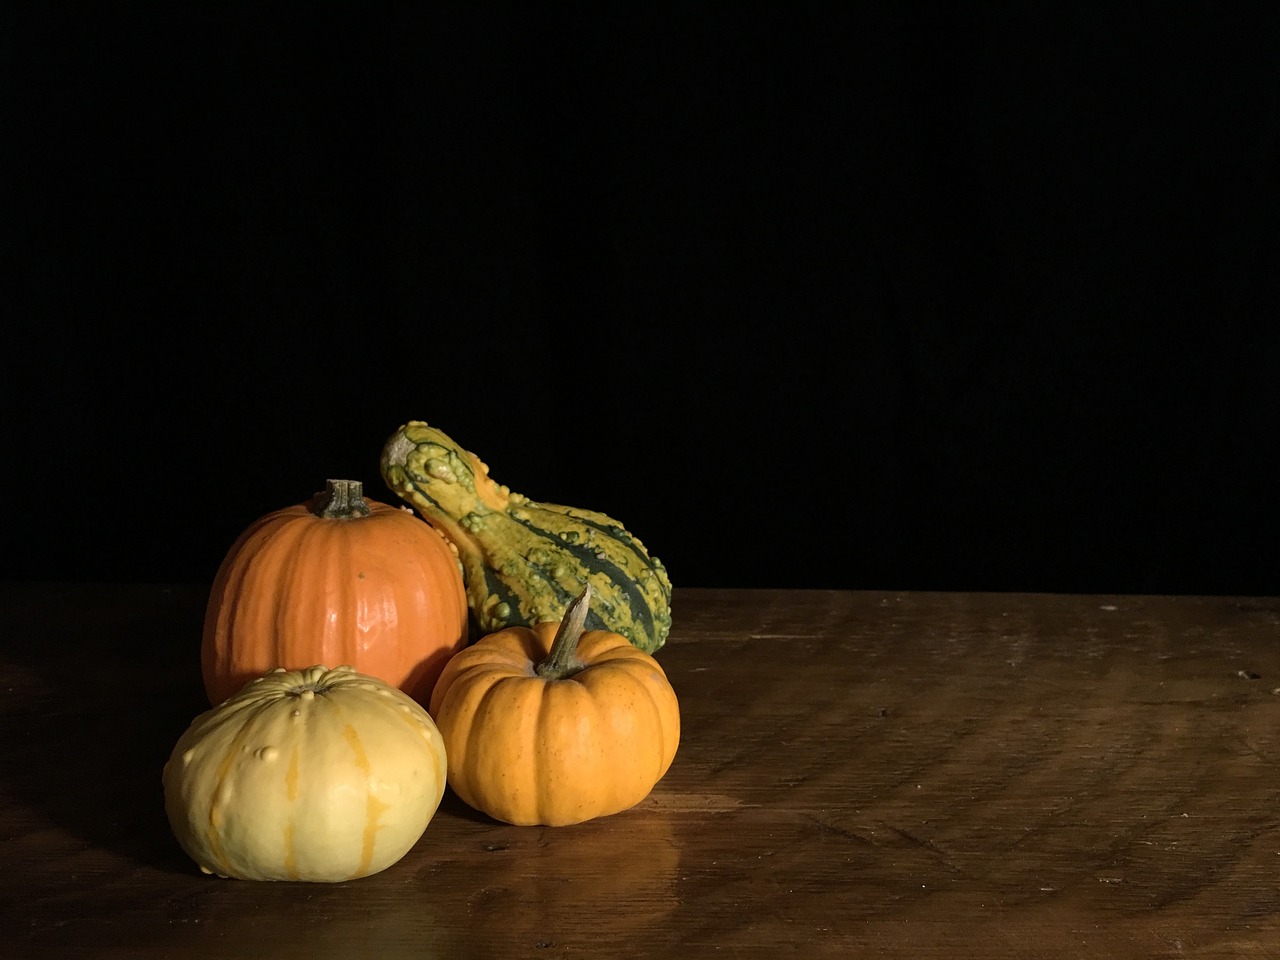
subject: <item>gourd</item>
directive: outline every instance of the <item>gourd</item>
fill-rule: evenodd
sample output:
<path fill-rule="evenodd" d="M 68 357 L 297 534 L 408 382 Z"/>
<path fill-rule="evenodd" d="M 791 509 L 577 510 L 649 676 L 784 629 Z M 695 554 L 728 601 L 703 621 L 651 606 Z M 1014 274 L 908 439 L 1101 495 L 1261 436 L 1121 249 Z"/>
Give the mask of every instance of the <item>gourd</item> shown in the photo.
<path fill-rule="evenodd" d="M 239 536 L 219 566 L 207 603 L 201 650 L 202 675 L 210 704 L 217 704 L 257 676 L 274 667 L 301 669 L 316 663 L 343 663 L 397 686 L 424 705 L 445 662 L 469 640 L 468 613 L 460 565 L 454 551 L 439 532 L 423 522 L 408 509 L 364 498 L 361 482 L 330 479 L 325 490 L 306 503 L 290 506 L 259 518 Z"/>
<path fill-rule="evenodd" d="M 613 631 L 583 631 L 592 593 L 590 585 L 571 603 L 563 621 L 505 628 L 479 640 L 450 659 L 433 692 L 429 709 L 446 743 L 449 787 L 468 805 L 500 821 L 518 825 L 564 826 L 620 812 L 642 801 L 671 766 L 680 740 L 680 717 L 677 696 L 656 660 Z"/>
<path fill-rule="evenodd" d="M 421 421 L 410 421 L 394 432 L 384 445 L 380 464 L 385 484 L 455 545 L 462 564 L 471 620 L 471 635 L 476 638 L 509 626 L 525 626 L 562 619 L 569 603 L 590 583 L 597 596 L 586 627 L 613 631 L 649 654 L 662 647 L 670 631 L 672 587 L 665 567 L 620 522 L 601 512 L 530 500 L 491 479 L 488 466 L 441 431 Z"/>
<path fill-rule="evenodd" d="M 175 745 L 162 773 L 166 812 L 179 846 L 207 873 L 239 879 L 337 882 L 375 874 L 400 860 L 421 837 L 439 806 L 446 783 L 447 760 L 441 734 L 423 707 L 397 688 L 347 667 L 314 666 L 302 671 L 273 670 L 248 684 L 236 695 L 196 717 Z"/>

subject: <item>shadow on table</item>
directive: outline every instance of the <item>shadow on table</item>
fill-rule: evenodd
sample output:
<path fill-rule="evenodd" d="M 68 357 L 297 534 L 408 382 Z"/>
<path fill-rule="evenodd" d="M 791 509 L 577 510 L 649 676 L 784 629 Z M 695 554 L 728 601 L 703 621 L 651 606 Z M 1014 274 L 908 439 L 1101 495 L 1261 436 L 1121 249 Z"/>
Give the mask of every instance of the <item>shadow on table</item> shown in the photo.
<path fill-rule="evenodd" d="M 155 869 L 190 872 L 190 863 L 172 837 L 164 810 L 161 770 L 176 740 L 195 716 L 208 707 L 199 673 L 200 634 L 207 586 L 5 584 L 0 597 L 0 658 L 6 694 L 0 713 L 4 734 L 0 748 L 8 772 L 1 788 L 10 798 L 86 843 Z"/>

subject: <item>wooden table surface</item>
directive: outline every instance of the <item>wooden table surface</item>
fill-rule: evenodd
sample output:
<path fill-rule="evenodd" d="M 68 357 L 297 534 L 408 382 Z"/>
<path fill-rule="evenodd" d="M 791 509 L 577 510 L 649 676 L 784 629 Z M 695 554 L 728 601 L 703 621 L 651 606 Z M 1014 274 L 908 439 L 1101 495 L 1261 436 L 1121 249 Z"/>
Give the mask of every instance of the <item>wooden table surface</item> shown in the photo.
<path fill-rule="evenodd" d="M 476 815 L 449 794 L 415 849 L 383 874 L 343 884 L 256 883 L 204 877 L 175 844 L 163 812 L 159 771 L 175 740 L 204 705 L 197 667 L 203 586 L 6 585 L 0 587 L 1 916 L 3 957 L 416 958 L 601 957 L 1127 957 L 1280 957 L 1280 599 L 784 591 L 676 590 L 672 634 L 659 656 L 682 702 L 683 739 L 674 766 L 645 802 L 616 816 L 566 828 L 511 827 Z"/>

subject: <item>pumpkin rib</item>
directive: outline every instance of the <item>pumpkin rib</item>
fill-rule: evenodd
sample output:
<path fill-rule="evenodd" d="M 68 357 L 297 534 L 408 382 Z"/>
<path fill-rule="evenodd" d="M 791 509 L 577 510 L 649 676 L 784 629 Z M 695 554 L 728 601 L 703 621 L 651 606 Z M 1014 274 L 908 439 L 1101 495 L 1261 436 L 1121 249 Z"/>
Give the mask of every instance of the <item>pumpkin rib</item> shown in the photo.
<path fill-rule="evenodd" d="M 659 702 L 659 695 L 669 692 L 669 686 L 664 687 L 666 680 L 665 674 L 655 662 L 651 666 L 663 680 L 663 684 L 653 682 L 653 675 L 641 676 L 632 664 L 647 666 L 638 660 L 613 660 L 604 662 L 599 666 L 618 665 L 617 675 L 633 692 L 636 702 L 645 703 L 650 709 L 650 716 L 641 722 L 657 729 L 663 734 L 662 741 L 655 758 L 656 762 L 653 779 L 655 783 L 662 778 L 670 767 L 678 748 L 679 735 L 678 726 L 678 712 L 671 713 L 676 730 L 672 732 L 662 721 L 663 715 L 671 712 L 674 705 L 674 696 L 663 698 L 669 701 L 664 704 Z M 669 739 L 667 733 L 675 733 Z"/>
<path fill-rule="evenodd" d="M 545 682 L 540 691 L 539 733 L 537 744 L 541 752 L 535 773 L 539 782 L 538 803 L 533 815 L 538 822 L 581 819 L 582 802 L 576 791 L 563 789 L 563 784 L 577 779 L 592 785 L 598 796 L 601 791 L 609 791 L 610 795 L 601 799 L 606 806 L 612 804 L 612 778 L 602 775 L 601 757 L 593 755 L 591 745 L 599 740 L 601 707 L 594 697 L 586 695 L 586 689 L 573 678 Z M 570 719 L 563 723 L 558 722 L 562 717 Z"/>
<path fill-rule="evenodd" d="M 656 727 L 661 730 L 660 719 L 656 714 L 643 718 L 636 716 L 636 700 L 629 668 L 611 669 L 605 664 L 600 664 L 601 670 L 593 669 L 580 675 L 582 685 L 589 690 L 591 702 L 615 705 L 615 709 L 608 711 L 604 734 L 616 744 L 615 748 L 626 752 L 632 764 L 637 764 L 647 756 L 658 755 L 655 767 L 661 767 L 661 747 L 654 749 L 635 736 L 636 728 Z M 657 770 L 637 772 L 645 776 Z M 622 703 L 627 705 L 626 711 L 617 706 Z M 651 783 L 656 783 L 658 778 L 653 776 Z M 635 798 L 628 806 L 639 800 Z"/>
<path fill-rule="evenodd" d="M 635 660 L 637 652 L 647 659 L 651 659 L 648 654 L 638 650 L 625 638 L 616 633 L 602 629 L 589 629 L 584 632 L 578 643 L 578 652 L 579 658 L 595 664 L 616 660 Z"/>
<path fill-rule="evenodd" d="M 453 728 L 442 727 L 442 732 L 446 738 L 446 753 L 450 767 L 449 774 L 449 782 L 460 795 L 464 801 L 473 806 L 479 806 L 477 798 L 464 787 L 457 785 L 475 782 L 477 775 L 473 770 L 476 765 L 475 758 L 483 755 L 483 730 L 482 725 L 473 721 L 477 711 L 477 704 L 461 714 L 467 718 L 465 741 L 465 746 L 459 750 L 455 738 L 451 736 Z M 483 695 L 488 695 L 489 687 L 483 689 Z"/>
<path fill-rule="evenodd" d="M 468 754 L 464 758 L 469 772 L 468 783 L 487 783 L 496 780 L 514 784 L 508 795 L 512 807 L 527 802 L 520 787 L 530 779 L 528 769 L 535 759 L 524 750 L 511 755 L 511 744 L 517 743 L 536 722 L 536 714 L 526 708 L 528 685 L 533 682 L 518 676 L 500 676 L 483 685 L 481 695 L 477 698 L 470 732 L 479 735 L 474 739 L 468 735 Z M 502 729 L 506 734 L 495 740 L 485 740 L 483 734 L 487 729 Z"/>
<path fill-rule="evenodd" d="M 300 594 L 299 558 L 297 553 L 306 546 L 306 527 L 293 532 L 283 524 L 278 532 L 264 548 L 260 556 L 263 569 L 256 571 L 253 583 L 273 583 L 277 584 L 276 597 L 268 604 L 266 596 L 258 600 L 264 607 L 263 616 L 267 632 L 264 637 L 265 655 L 250 661 L 252 670 L 269 670 L 277 666 L 288 668 L 293 662 L 294 651 L 292 641 L 291 621 L 298 621 L 300 636 L 314 635 L 314 656 L 307 658 L 316 663 L 331 663 L 322 633 L 314 633 L 316 625 L 311 622 L 311 608 Z"/>
<path fill-rule="evenodd" d="M 344 528 L 355 521 L 346 521 L 329 533 L 325 542 L 326 553 L 331 553 L 328 583 L 332 585 L 333 594 L 323 593 L 326 609 L 330 612 L 326 618 L 326 624 L 332 631 L 330 638 L 334 652 L 328 663 L 348 663 L 358 657 L 361 662 L 366 662 L 369 670 L 381 675 L 387 671 L 383 656 L 376 647 L 371 658 L 367 661 L 357 607 L 366 594 L 357 590 L 360 572 L 358 568 L 359 548 Z M 368 522 L 379 523 L 376 514 L 367 518 Z M 331 550 L 335 542 L 340 544 L 340 550 Z"/>
<path fill-rule="evenodd" d="M 335 654 L 335 661 L 348 662 L 353 658 L 359 658 L 371 672 L 382 674 L 389 672 L 392 667 L 394 649 L 381 644 L 380 629 L 399 606 L 399 600 L 408 598 L 399 596 L 400 577 L 390 577 L 368 561 L 377 559 L 369 550 L 369 545 L 343 536 L 343 558 L 335 558 L 332 573 L 337 599 L 329 598 L 327 606 L 337 612 L 333 623 L 335 648 L 342 650 L 342 654 Z M 380 515 L 376 512 L 364 522 L 379 523 L 379 528 L 374 533 L 381 533 Z M 387 549 L 394 549 L 400 545 L 388 537 Z M 416 582 L 421 572 L 405 570 Z"/>
<path fill-rule="evenodd" d="M 555 783 L 553 778 L 560 772 L 555 765 L 550 717 L 552 706 L 551 685 L 535 681 L 541 685 L 531 689 L 530 698 L 535 698 L 537 709 L 533 724 L 532 749 L 525 769 L 520 770 L 521 776 L 518 782 L 533 781 L 532 811 L 534 820 L 543 820 L 552 815 L 550 800 Z M 508 797 L 511 812 L 503 819 L 512 819 L 518 816 L 515 812 L 520 806 L 518 795 L 513 794 Z M 520 732 L 507 729 L 507 737 L 516 737 Z"/>

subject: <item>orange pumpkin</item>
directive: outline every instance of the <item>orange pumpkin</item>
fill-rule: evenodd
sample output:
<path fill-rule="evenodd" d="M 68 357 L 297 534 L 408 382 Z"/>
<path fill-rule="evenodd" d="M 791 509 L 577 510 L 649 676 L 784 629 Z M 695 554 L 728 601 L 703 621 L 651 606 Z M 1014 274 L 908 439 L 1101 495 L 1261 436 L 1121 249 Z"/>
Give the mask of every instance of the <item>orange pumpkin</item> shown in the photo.
<path fill-rule="evenodd" d="M 563 621 L 505 628 L 482 638 L 449 660 L 435 688 L 428 709 L 445 740 L 449 785 L 464 802 L 496 819 L 516 825 L 568 825 L 620 812 L 642 801 L 671 766 L 681 735 L 677 697 L 658 662 L 620 635 L 603 629 L 582 632 L 590 595 L 590 586 L 568 607 Z"/>
<path fill-rule="evenodd" d="M 332 480 L 312 500 L 263 515 L 240 535 L 220 565 L 208 600 L 202 640 L 202 674 L 210 704 L 219 704 L 253 679 L 272 669 L 301 670 L 318 663 L 343 664 L 395 686 L 425 706 L 444 664 L 468 642 L 468 616 L 464 586 L 456 554 L 441 534 L 408 510 L 364 498 L 358 481 Z"/>

